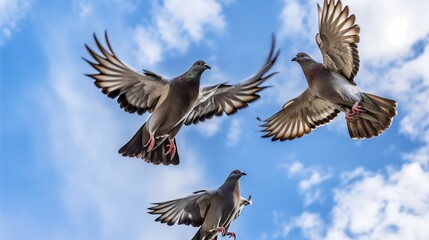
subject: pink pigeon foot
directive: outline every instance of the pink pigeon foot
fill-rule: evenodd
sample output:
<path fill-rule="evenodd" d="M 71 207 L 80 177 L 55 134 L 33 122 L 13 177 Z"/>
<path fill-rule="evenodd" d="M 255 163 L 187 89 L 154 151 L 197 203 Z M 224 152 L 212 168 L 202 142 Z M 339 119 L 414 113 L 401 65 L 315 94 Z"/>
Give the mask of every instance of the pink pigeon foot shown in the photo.
<path fill-rule="evenodd" d="M 354 122 L 357 120 L 356 117 L 355 113 L 354 115 L 352 111 L 347 111 L 345 117 L 346 121 L 349 122 L 353 123 Z"/>
<path fill-rule="evenodd" d="M 218 227 L 216 231 L 220 233 L 221 233 L 222 236 L 225 236 L 226 235 L 226 231 L 224 227 Z"/>
<path fill-rule="evenodd" d="M 361 115 L 359 114 L 366 111 L 364 110 L 363 110 L 361 106 L 357 105 L 360 103 L 358 102 L 356 102 L 352 107 L 351 112 L 352 110 L 352 113 L 356 115 Z"/>
<path fill-rule="evenodd" d="M 233 237 L 234 239 L 235 240 L 236 240 L 236 234 L 233 232 L 227 232 L 226 235 L 230 237 L 229 238 Z"/>
<path fill-rule="evenodd" d="M 145 143 L 144 147 L 147 147 L 147 151 L 149 152 L 153 150 L 155 143 L 155 139 L 153 134 L 150 134 L 150 138 L 146 144 Z"/>
<path fill-rule="evenodd" d="M 355 118 L 360 115 L 363 112 L 365 112 L 365 110 L 363 110 L 361 106 L 357 105 L 359 104 L 359 102 L 355 102 L 350 111 L 346 112 L 346 116 L 345 117 L 348 122 L 354 122 L 358 119 Z"/>
<path fill-rule="evenodd" d="M 164 154 L 167 155 L 171 153 L 171 155 L 170 159 L 171 161 L 174 157 L 176 153 L 176 147 L 174 143 L 174 140 L 170 139 L 169 140 L 169 144 L 167 144 L 167 147 L 169 147 L 168 151 Z"/>

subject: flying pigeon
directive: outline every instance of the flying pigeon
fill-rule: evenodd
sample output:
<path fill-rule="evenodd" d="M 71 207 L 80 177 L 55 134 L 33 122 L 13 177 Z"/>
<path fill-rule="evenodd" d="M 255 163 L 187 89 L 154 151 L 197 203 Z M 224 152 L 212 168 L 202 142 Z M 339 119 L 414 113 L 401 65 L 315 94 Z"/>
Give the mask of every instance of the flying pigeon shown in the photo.
<path fill-rule="evenodd" d="M 164 202 L 157 203 L 153 203 L 155 206 L 148 208 L 151 214 L 161 215 L 155 221 L 166 223 L 171 226 L 177 222 L 179 224 L 191 225 L 194 227 L 200 227 L 192 240 L 206 240 L 217 239 L 218 232 L 225 236 L 236 238 L 236 234 L 229 231 L 230 225 L 240 214 L 244 206 L 252 204 L 251 196 L 247 199 L 240 196 L 240 190 L 239 179 L 247 174 L 238 170 L 234 170 L 229 175 L 225 182 L 216 190 L 202 190 L 194 192 L 192 195 L 186 197 Z"/>
<path fill-rule="evenodd" d="M 140 115 L 146 112 L 152 113 L 148 119 L 128 143 L 123 146 L 118 152 L 124 156 L 141 158 L 148 162 L 157 165 L 161 163 L 165 165 L 171 164 L 175 165 L 179 164 L 179 157 L 176 144 L 175 137 L 183 125 L 195 124 L 215 116 L 219 116 L 225 113 L 229 115 L 246 106 L 260 97 L 257 93 L 265 88 L 261 84 L 276 73 L 266 74 L 274 64 L 279 54 L 279 50 L 275 51 L 275 38 L 273 34 L 269 56 L 261 69 L 254 75 L 242 82 L 234 85 L 225 83 L 200 88 L 200 79 L 203 72 L 211 67 L 201 60 L 196 61 L 189 70 L 177 77 L 169 80 L 153 72 L 145 70 L 141 73 L 133 69 L 119 59 L 114 52 L 111 46 L 106 31 L 105 36 L 108 50 L 101 45 L 94 33 L 94 39 L 101 53 L 97 53 L 85 44 L 86 48 L 96 62 L 92 62 L 84 58 L 98 73 L 86 75 L 94 79 L 95 84 L 102 92 L 112 99 L 116 98 L 121 108 L 130 113 L 136 113 Z"/>
<path fill-rule="evenodd" d="M 317 127 L 328 123 L 337 116 L 340 111 L 345 112 L 345 116 L 349 134 L 352 139 L 362 139 L 380 135 L 386 129 L 390 126 L 394 117 L 397 113 L 396 108 L 396 101 L 360 91 L 355 83 L 354 79 L 359 69 L 359 57 L 357 47 L 360 29 L 355 23 L 355 15 L 349 15 L 348 5 L 343 10 L 341 1 L 325 0 L 323 10 L 318 6 L 319 32 L 316 36 L 316 41 L 321 51 L 323 58 L 323 64 L 312 59 L 308 54 L 300 52 L 291 60 L 299 63 L 307 80 L 308 88 L 299 96 L 285 103 L 281 110 L 274 115 L 264 121 L 262 131 L 267 133 L 262 137 L 272 137 L 272 141 L 278 140 L 282 141 L 297 138 L 309 133 Z"/>

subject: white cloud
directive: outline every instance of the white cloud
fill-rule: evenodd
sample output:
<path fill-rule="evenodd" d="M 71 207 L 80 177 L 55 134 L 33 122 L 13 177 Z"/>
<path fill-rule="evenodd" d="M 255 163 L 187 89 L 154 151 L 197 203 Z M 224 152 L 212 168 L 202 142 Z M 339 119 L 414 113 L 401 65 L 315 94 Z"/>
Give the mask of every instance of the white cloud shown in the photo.
<path fill-rule="evenodd" d="M 295 161 L 291 164 L 287 165 L 281 165 L 282 168 L 285 168 L 289 177 L 294 178 L 296 177 L 300 179 L 298 185 L 299 191 L 304 197 L 304 206 L 307 206 L 318 200 L 322 200 L 321 195 L 322 191 L 316 187 L 332 177 L 330 173 L 319 168 L 315 166 L 306 166 L 299 161 Z"/>
<path fill-rule="evenodd" d="M 361 41 L 359 49 L 362 61 L 364 63 L 369 60 L 382 62 L 408 53 L 410 48 L 414 44 L 416 40 L 426 37 L 428 33 L 429 25 L 429 21 L 422 21 L 421 16 L 425 16 L 429 7 L 429 2 L 416 0 L 411 1 L 406 4 L 399 0 L 381 0 L 379 1 L 346 1 L 352 13 L 356 14 L 356 21 L 361 27 Z"/>
<path fill-rule="evenodd" d="M 79 17 L 83 18 L 91 14 L 93 10 L 92 6 L 86 3 L 80 2 L 79 5 Z"/>
<path fill-rule="evenodd" d="M 13 32 L 19 30 L 18 23 L 23 19 L 24 19 L 31 6 L 31 0 L 25 1 L 27 0 L 18 1 L 20 0 L 2 0 L 0 3 L 0 45 L 4 44 L 4 42 L 12 36 Z"/>
<path fill-rule="evenodd" d="M 136 55 L 139 62 L 142 66 L 148 65 L 152 65 L 158 62 L 162 59 L 162 45 L 160 41 L 158 41 L 158 33 L 153 29 L 149 29 L 142 26 L 137 26 L 134 31 L 134 37 L 138 47 L 137 55 Z"/>
<path fill-rule="evenodd" d="M 235 117 L 232 121 L 227 137 L 227 145 L 231 146 L 235 146 L 239 142 L 242 131 L 241 129 L 242 127 L 241 120 L 236 118 Z"/>
<path fill-rule="evenodd" d="M 198 124 L 194 126 L 201 135 L 208 138 L 214 135 L 220 130 L 222 123 L 225 119 L 224 117 L 214 117 L 211 119 L 209 119 L 203 122 L 199 122 Z"/>
<path fill-rule="evenodd" d="M 153 13 L 151 25 L 146 27 L 137 26 L 135 33 L 139 37 L 136 37 L 139 47 L 139 62 L 154 64 L 162 59 L 162 54 L 168 50 L 175 50 L 182 54 L 187 51 L 189 45 L 193 42 L 197 42 L 201 40 L 205 32 L 212 30 L 219 32 L 223 30 L 226 25 L 222 11 L 221 1 L 213 0 L 165 0 L 154 4 L 152 13 Z M 154 46 L 155 48 L 151 50 L 149 46 Z M 145 43 L 139 43 L 140 40 Z"/>
<path fill-rule="evenodd" d="M 288 38 L 294 38 L 299 37 L 308 42 L 313 41 L 315 44 L 314 36 L 318 30 L 316 4 L 313 2 L 301 2 L 297 0 L 287 1 L 285 0 L 283 8 L 280 17 L 281 22 L 281 26 L 279 32 L 279 36 L 281 39 Z"/>
<path fill-rule="evenodd" d="M 426 225 L 429 220 L 429 185 L 424 183 L 429 182 L 429 172 L 419 162 L 405 164 L 399 170 L 388 169 L 387 174 L 369 172 L 359 168 L 354 171 L 342 174 L 342 185 L 334 192 L 334 205 L 330 212 L 330 221 L 323 221 L 319 214 L 305 211 L 301 214 L 280 225 L 282 236 L 287 237 L 293 229 L 300 229 L 305 239 L 356 239 L 360 240 L 383 239 L 412 239 L 421 240 L 429 238 L 429 230 Z"/>
<path fill-rule="evenodd" d="M 321 239 L 321 235 L 323 231 L 324 225 L 324 223 L 320 217 L 316 214 L 311 213 L 307 212 L 303 212 L 300 216 L 293 219 L 288 224 L 284 226 L 283 230 L 283 234 L 286 236 L 295 228 L 299 227 L 303 236 L 307 239 L 309 239 L 316 240 Z"/>

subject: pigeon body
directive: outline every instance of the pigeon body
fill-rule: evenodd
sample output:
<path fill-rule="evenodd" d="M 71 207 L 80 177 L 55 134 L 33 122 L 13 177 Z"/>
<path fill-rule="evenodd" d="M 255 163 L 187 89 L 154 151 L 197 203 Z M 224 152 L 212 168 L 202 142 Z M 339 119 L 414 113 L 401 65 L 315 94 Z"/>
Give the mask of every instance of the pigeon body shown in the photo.
<path fill-rule="evenodd" d="M 308 54 L 300 52 L 292 60 L 300 64 L 308 84 L 308 88 L 299 96 L 287 102 L 279 112 L 266 120 L 263 126 L 266 133 L 263 137 L 272 137 L 272 140 L 291 140 L 309 133 L 317 127 L 328 123 L 337 116 L 340 111 L 345 112 L 349 134 L 352 139 L 362 139 L 380 135 L 386 129 L 390 126 L 394 117 L 397 113 L 396 108 L 396 101 L 360 91 L 354 80 L 359 68 L 359 57 L 357 47 L 360 29 L 355 23 L 355 15 L 349 15 L 348 5 L 343 9 L 341 0 L 324 0 L 323 11 L 318 4 L 319 16 L 319 32 L 315 37 L 323 57 L 323 63 L 318 62 L 311 58 Z"/>
<path fill-rule="evenodd" d="M 85 59 L 99 73 L 87 75 L 95 80 L 95 85 L 100 88 L 102 92 L 111 98 L 116 98 L 121 108 L 130 113 L 136 113 L 140 115 L 146 112 L 153 113 L 128 143 L 123 146 L 118 152 L 124 156 L 141 158 L 153 164 L 176 165 L 180 163 L 175 138 L 183 125 L 194 124 L 212 117 L 225 114 L 229 115 L 246 106 L 260 97 L 257 93 L 265 88 L 260 85 L 276 73 L 267 74 L 277 59 L 279 51 L 275 52 L 275 40 L 273 35 L 271 48 L 268 58 L 259 72 L 239 84 L 233 85 L 223 83 L 206 87 L 200 87 L 201 74 L 210 67 L 202 60 L 196 61 L 189 70 L 177 77 L 169 80 L 153 72 L 146 70 L 141 73 L 134 70 L 123 62 L 116 56 L 111 47 L 106 32 L 105 36 L 108 50 L 102 46 L 94 33 L 94 39 L 102 54 L 98 54 L 86 45 L 87 50 L 95 60 L 95 63 Z"/>
<path fill-rule="evenodd" d="M 227 235 L 235 238 L 235 233 L 229 231 L 230 225 L 240 214 L 244 206 L 251 204 L 251 196 L 247 199 L 240 196 L 240 188 L 239 179 L 246 174 L 238 170 L 234 170 L 230 174 L 222 186 L 215 190 L 204 190 L 198 191 L 187 197 L 159 203 L 154 203 L 155 206 L 149 208 L 151 214 L 156 214 L 161 215 L 155 220 L 173 226 L 176 222 L 179 224 L 191 225 L 195 227 L 200 227 L 192 240 L 207 240 L 216 239 L 219 231 L 223 236 Z"/>

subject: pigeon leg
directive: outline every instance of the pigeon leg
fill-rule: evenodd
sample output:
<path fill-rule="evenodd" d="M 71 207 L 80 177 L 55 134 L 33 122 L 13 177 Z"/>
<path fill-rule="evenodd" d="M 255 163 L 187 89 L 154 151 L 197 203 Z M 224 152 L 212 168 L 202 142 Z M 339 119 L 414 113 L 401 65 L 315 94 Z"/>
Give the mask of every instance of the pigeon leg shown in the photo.
<path fill-rule="evenodd" d="M 223 237 L 224 236 L 226 235 L 226 231 L 224 227 L 218 227 L 217 230 L 217 232 L 221 233 Z"/>
<path fill-rule="evenodd" d="M 155 143 L 155 141 L 154 134 L 150 134 L 150 138 L 146 144 L 145 143 L 144 147 L 147 147 L 147 151 L 149 152 L 153 150 Z"/>
<path fill-rule="evenodd" d="M 173 139 L 169 139 L 169 144 L 167 144 L 167 147 L 169 147 L 168 151 L 164 154 L 167 155 L 171 153 L 171 155 L 170 159 L 171 161 L 174 157 L 176 153 L 176 147 L 174 143 L 174 140 Z"/>
<path fill-rule="evenodd" d="M 230 237 L 229 238 L 233 237 L 234 239 L 235 240 L 236 240 L 236 234 L 233 232 L 227 232 L 226 235 Z"/>

